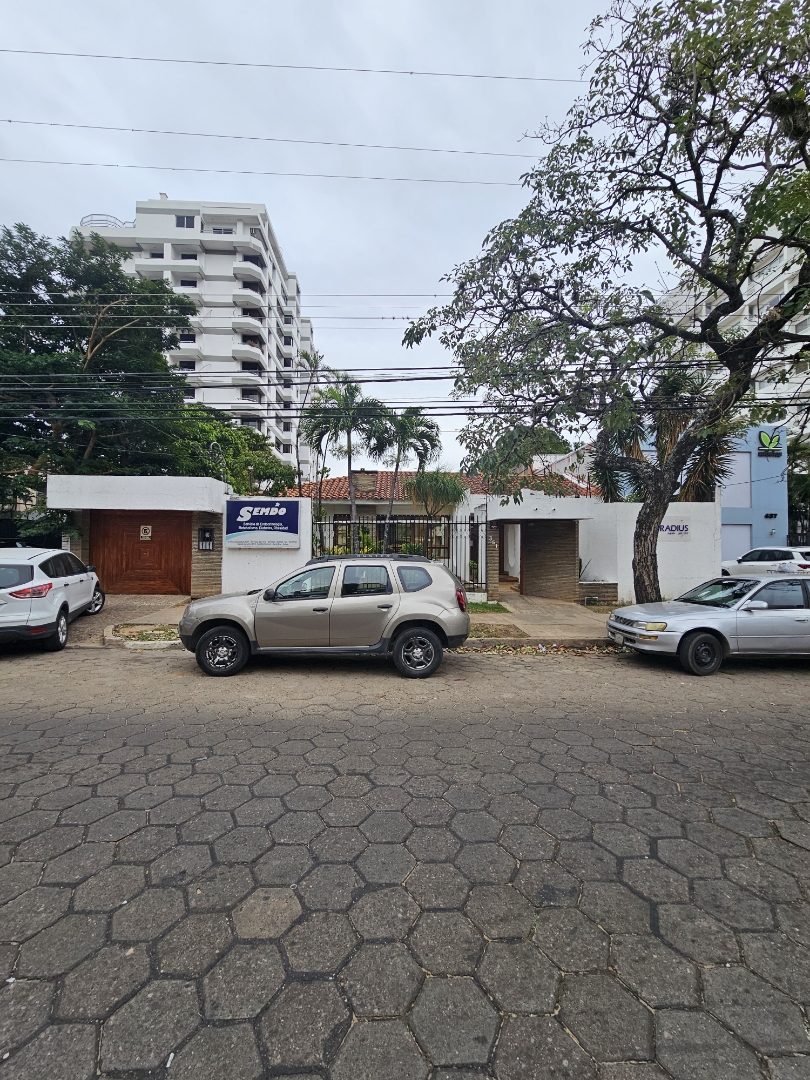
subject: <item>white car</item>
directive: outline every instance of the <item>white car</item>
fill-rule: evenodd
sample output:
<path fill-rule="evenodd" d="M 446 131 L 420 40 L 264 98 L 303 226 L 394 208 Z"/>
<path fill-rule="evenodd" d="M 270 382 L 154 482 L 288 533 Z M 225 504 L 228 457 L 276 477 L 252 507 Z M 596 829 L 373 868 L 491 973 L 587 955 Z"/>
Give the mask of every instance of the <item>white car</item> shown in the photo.
<path fill-rule="evenodd" d="M 0 549 L 0 643 L 17 640 L 39 640 L 48 651 L 62 650 L 68 642 L 68 624 L 81 614 L 97 614 L 104 606 L 105 596 L 93 567 L 85 565 L 70 552 L 51 549 L 16 547 Z"/>
<path fill-rule="evenodd" d="M 777 573 L 793 573 L 810 571 L 810 550 L 782 547 L 758 547 L 750 550 L 738 559 L 722 561 L 721 565 L 722 575 L 753 573 L 756 574 L 772 572 Z"/>

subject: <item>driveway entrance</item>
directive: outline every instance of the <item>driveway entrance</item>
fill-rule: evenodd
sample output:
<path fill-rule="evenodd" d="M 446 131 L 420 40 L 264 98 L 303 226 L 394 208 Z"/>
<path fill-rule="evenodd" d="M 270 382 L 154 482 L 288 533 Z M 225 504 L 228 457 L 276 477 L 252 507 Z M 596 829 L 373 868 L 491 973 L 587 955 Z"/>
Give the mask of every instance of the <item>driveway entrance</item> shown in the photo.
<path fill-rule="evenodd" d="M 191 541 L 192 513 L 187 511 L 111 510 L 95 510 L 91 512 L 90 531 L 90 563 L 96 566 L 101 584 L 106 592 L 129 594 L 143 593 L 188 595 L 191 591 Z"/>

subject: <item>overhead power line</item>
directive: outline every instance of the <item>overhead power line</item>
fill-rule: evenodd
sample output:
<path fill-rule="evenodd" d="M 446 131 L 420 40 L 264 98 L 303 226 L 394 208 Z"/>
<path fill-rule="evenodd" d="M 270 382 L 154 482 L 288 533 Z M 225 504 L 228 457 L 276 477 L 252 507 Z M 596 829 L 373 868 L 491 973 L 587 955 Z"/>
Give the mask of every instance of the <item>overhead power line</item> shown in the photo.
<path fill-rule="evenodd" d="M 242 141 L 350 148 L 375 149 L 428 153 L 511 158 L 526 160 L 536 160 L 538 155 L 501 152 L 419 147 L 384 144 L 372 144 L 306 139 L 196 132 L 130 127 L 41 121 L 4 118 L 0 122 L 9 124 L 31 126 L 127 133 L 138 133 Z"/>
<path fill-rule="evenodd" d="M 139 56 L 43 50 L 0 48 L 0 53 L 19 55 L 109 60 L 154 63 L 269 70 L 280 70 L 397 75 L 417 77 L 448 78 L 500 81 L 583 84 L 588 80 L 567 78 L 435 71 L 398 69 L 382 69 L 340 66 L 292 64 L 276 63 Z"/>
<path fill-rule="evenodd" d="M 519 187 L 523 185 L 519 182 L 405 177 L 346 174 L 311 173 L 294 171 L 231 169 L 223 168 L 203 168 L 115 163 L 88 162 L 45 159 L 30 159 L 11 157 L 1 157 L 0 162 L 104 168 L 183 173 L 244 175 L 255 176 L 271 176 L 297 178 L 314 178 L 377 181 L 472 186 L 502 186 Z"/>

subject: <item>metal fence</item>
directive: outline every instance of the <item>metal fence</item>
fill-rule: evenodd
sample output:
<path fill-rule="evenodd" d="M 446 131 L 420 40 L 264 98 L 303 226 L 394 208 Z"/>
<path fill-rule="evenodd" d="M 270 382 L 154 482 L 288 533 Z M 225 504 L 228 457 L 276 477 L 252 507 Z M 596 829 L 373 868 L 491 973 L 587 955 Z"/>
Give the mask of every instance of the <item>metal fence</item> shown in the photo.
<path fill-rule="evenodd" d="M 330 554 L 403 554 L 422 555 L 445 566 L 460 579 L 470 591 L 486 591 L 486 520 L 473 518 L 455 519 L 444 517 L 433 519 L 417 516 L 391 518 L 386 528 L 385 516 L 359 517 L 353 522 L 348 515 L 332 515 L 313 524 L 313 555 Z M 353 541 L 354 534 L 353 524 L 356 528 L 356 545 Z"/>
<path fill-rule="evenodd" d="M 801 547 L 810 544 L 810 507 L 790 505 L 789 509 L 788 538 L 788 545 L 796 547 Z"/>

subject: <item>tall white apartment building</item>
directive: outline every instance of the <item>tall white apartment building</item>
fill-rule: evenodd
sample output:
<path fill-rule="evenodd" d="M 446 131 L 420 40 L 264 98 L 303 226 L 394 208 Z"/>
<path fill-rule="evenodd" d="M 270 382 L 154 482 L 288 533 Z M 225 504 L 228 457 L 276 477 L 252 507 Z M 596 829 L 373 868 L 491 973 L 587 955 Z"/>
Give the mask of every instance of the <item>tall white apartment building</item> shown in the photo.
<path fill-rule="evenodd" d="M 215 203 L 161 199 L 137 202 L 134 222 L 124 222 L 105 214 L 86 215 L 75 232 L 88 238 L 94 232 L 132 254 L 124 268 L 143 277 L 167 280 L 174 290 L 193 299 L 197 309 L 189 331 L 181 332 L 179 348 L 169 354 L 170 361 L 186 374 L 186 399 L 226 412 L 236 424 L 251 427 L 267 435 L 282 461 L 295 466 L 299 403 L 306 383 L 299 354 L 313 349 L 311 322 L 301 317 L 300 292 L 296 274 L 288 270 L 264 204 Z M 309 478 L 309 449 L 301 443 L 299 452 L 304 480 Z"/>

